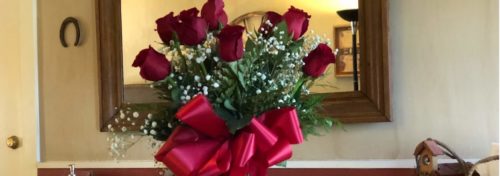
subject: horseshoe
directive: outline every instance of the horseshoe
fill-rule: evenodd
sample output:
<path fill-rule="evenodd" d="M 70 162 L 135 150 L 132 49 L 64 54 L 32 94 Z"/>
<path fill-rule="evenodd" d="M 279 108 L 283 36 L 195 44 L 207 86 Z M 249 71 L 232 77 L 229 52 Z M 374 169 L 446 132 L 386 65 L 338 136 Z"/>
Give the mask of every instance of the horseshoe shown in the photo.
<path fill-rule="evenodd" d="M 80 29 L 79 24 L 77 19 L 73 17 L 67 17 L 63 22 L 61 25 L 60 30 L 60 41 L 61 43 L 64 47 L 68 47 L 68 45 L 66 42 L 65 37 L 65 33 L 66 29 L 69 24 L 73 24 L 75 26 L 76 32 L 76 39 L 74 45 L 74 46 L 78 46 L 80 38 Z"/>

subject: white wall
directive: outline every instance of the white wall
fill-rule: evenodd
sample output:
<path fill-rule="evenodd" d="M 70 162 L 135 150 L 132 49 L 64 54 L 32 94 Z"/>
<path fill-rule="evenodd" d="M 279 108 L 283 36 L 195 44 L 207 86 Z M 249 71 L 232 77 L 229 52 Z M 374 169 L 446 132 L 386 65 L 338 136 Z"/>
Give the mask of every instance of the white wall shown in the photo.
<path fill-rule="evenodd" d="M 347 132 L 337 130 L 324 137 L 314 138 L 304 145 L 295 148 L 295 159 L 369 159 L 410 158 L 416 144 L 428 137 L 436 138 L 450 145 L 461 156 L 468 158 L 481 158 L 489 153 L 490 143 L 498 141 L 498 0 L 390 0 L 390 37 L 392 114 L 394 121 L 390 123 L 351 125 L 346 126 Z M 318 150 L 311 150 L 314 146 Z"/>
<path fill-rule="evenodd" d="M 390 22 L 391 90 L 393 122 L 364 124 L 346 125 L 346 131 L 337 129 L 320 137 L 312 137 L 302 145 L 294 147 L 294 160 L 386 159 L 409 159 L 416 144 L 428 137 L 439 139 L 448 144 L 465 158 L 480 158 L 488 154 L 490 143 L 498 141 L 498 0 L 390 0 Z M 75 53 L 61 53 L 65 50 L 48 46 L 41 59 L 43 67 L 42 74 L 42 111 L 45 143 L 43 153 L 47 161 L 64 160 L 109 160 L 104 135 L 98 132 L 97 76 L 94 72 L 97 70 L 94 40 L 92 4 L 88 2 L 79 2 L 80 9 L 68 9 L 67 13 L 71 12 L 79 14 L 82 21 L 87 21 L 88 42 L 79 50 L 71 50 Z M 131 149 L 128 159 L 139 160 L 152 159 L 152 154 L 147 149 L 147 141 Z M 41 40 L 51 41 L 45 45 L 55 45 L 57 36 L 51 32 L 54 24 L 46 25 L 42 24 L 42 30 Z M 56 4 L 42 6 L 42 23 L 55 15 L 59 18 L 66 15 L 57 15 L 50 11 Z"/>

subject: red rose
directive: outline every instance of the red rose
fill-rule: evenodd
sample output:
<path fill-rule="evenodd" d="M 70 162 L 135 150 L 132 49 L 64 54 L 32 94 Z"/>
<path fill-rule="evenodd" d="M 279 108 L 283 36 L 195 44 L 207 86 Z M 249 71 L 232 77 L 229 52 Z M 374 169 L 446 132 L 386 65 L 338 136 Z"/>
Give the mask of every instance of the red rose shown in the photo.
<path fill-rule="evenodd" d="M 294 40 L 298 40 L 307 30 L 309 22 L 309 19 L 311 16 L 307 14 L 307 13 L 300 9 L 298 9 L 292 6 L 283 16 L 287 24 L 289 34 L 293 34 L 293 38 Z"/>
<path fill-rule="evenodd" d="M 260 29 L 262 29 L 265 31 L 267 31 L 267 35 L 264 31 L 265 35 L 265 36 L 269 36 L 269 34 L 272 34 L 273 28 L 279 23 L 283 20 L 283 17 L 279 14 L 275 12 L 269 11 L 270 12 L 266 12 L 265 19 L 262 24 L 261 23 Z M 267 20 L 269 20 L 269 23 L 267 23 Z"/>
<path fill-rule="evenodd" d="M 218 35 L 219 43 L 218 53 L 222 60 L 229 62 L 239 60 L 243 55 L 243 42 L 242 37 L 244 29 L 244 27 L 240 26 L 234 26 L 226 25 L 221 31 Z"/>
<path fill-rule="evenodd" d="M 206 35 L 208 28 L 207 22 L 202 18 L 197 16 L 199 11 L 195 8 L 190 8 L 192 9 L 182 11 L 178 16 L 179 22 L 174 27 L 177 34 L 179 38 L 180 43 L 186 45 L 196 45 L 202 43 L 206 39 Z"/>
<path fill-rule="evenodd" d="M 209 29 L 212 30 L 218 29 L 219 23 L 226 25 L 228 21 L 228 19 L 227 15 L 223 9 L 224 8 L 224 4 L 223 0 L 208 0 L 203 6 L 201 11 L 201 15 L 207 22 L 209 26 Z"/>
<path fill-rule="evenodd" d="M 135 67 L 140 67 L 140 74 L 144 79 L 152 81 L 157 81 L 162 80 L 171 73 L 171 65 L 170 63 L 164 55 L 160 53 L 155 50 L 150 46 L 150 47 L 139 52 L 139 53 L 134 61 L 132 66 Z"/>
<path fill-rule="evenodd" d="M 170 13 L 164 17 L 160 18 L 156 20 L 157 27 L 157 31 L 161 39 L 165 44 L 169 45 L 171 40 L 173 39 L 174 30 L 174 26 L 176 25 L 178 20 L 174 16 L 172 11 L 171 13 Z"/>
<path fill-rule="evenodd" d="M 327 67 L 330 63 L 335 63 L 335 56 L 332 51 L 332 49 L 325 44 L 319 44 L 316 49 L 315 49 L 309 53 L 307 57 L 304 58 L 305 65 L 303 66 L 303 70 L 305 74 L 310 76 L 314 78 L 316 78 L 322 75 L 325 71 Z"/>

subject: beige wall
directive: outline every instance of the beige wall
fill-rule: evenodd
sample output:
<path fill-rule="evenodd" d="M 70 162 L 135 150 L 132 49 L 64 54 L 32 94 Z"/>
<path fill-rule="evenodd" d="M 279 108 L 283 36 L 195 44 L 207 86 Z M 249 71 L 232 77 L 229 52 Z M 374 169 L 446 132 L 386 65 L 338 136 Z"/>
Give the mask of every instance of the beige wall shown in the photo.
<path fill-rule="evenodd" d="M 36 1 L 26 0 L 12 1 L 4 0 L 0 0 L 0 23 L 2 26 L 0 30 L 0 136 L 1 145 L 0 146 L 0 175 L 36 175 L 36 104 L 36 38 L 35 9 L 34 5 Z M 18 136 L 21 140 L 21 145 L 17 150 L 8 149 L 4 142 L 11 135 Z"/>
<path fill-rule="evenodd" d="M 312 137 L 302 145 L 294 147 L 294 160 L 385 159 L 409 159 L 416 144 L 427 137 L 438 138 L 451 146 L 464 158 L 479 158 L 485 156 L 489 150 L 490 143 L 498 140 L 498 1 L 494 0 L 390 0 L 390 23 L 391 89 L 393 122 L 364 124 L 345 125 L 346 131 L 337 129 L 320 137 Z M 42 153 L 46 161 L 99 160 L 109 160 L 106 148 L 105 134 L 98 132 L 98 84 L 95 38 L 93 1 L 54 0 L 41 2 L 40 7 L 41 72 L 42 124 L 44 141 Z M 64 49 L 59 46 L 57 35 L 58 27 L 63 18 L 71 15 L 79 18 L 85 31 L 85 42 L 81 47 Z M 131 149 L 127 159 L 141 160 L 153 158 L 145 139 L 141 144 L 135 146 Z M 265 6 L 270 3 L 255 4 Z"/>

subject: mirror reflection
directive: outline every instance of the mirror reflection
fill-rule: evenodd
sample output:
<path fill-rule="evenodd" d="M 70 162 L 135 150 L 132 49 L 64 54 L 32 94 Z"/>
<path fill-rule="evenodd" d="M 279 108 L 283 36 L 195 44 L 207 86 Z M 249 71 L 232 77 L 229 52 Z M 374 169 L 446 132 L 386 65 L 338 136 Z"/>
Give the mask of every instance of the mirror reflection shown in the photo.
<path fill-rule="evenodd" d="M 334 49 L 337 55 L 336 63 L 329 65 L 325 75 L 317 80 L 314 86 L 310 89 L 312 93 L 326 93 L 354 91 L 352 33 L 350 23 L 339 16 L 336 11 L 357 8 L 357 0 L 338 0 L 334 1 L 314 0 L 304 0 L 288 1 L 276 0 L 272 1 L 266 0 L 238 0 L 238 1 L 225 1 L 225 10 L 229 17 L 237 17 L 228 21 L 246 26 L 247 31 L 255 30 L 256 26 L 260 26 L 263 12 L 269 11 L 284 12 L 292 5 L 299 7 L 306 11 L 312 16 L 310 21 L 308 35 L 316 35 L 328 39 L 330 47 Z M 204 2 L 191 0 L 174 2 L 166 0 L 150 0 L 146 1 L 126 0 L 121 0 L 122 22 L 123 60 L 123 73 L 125 92 L 125 101 L 133 103 L 155 102 L 158 101 L 153 91 L 145 95 L 144 90 L 147 86 L 148 82 L 140 77 L 138 69 L 131 66 L 138 52 L 146 46 L 150 45 L 156 49 L 162 47 L 159 43 L 161 41 L 155 29 L 156 27 L 155 20 L 166 15 L 166 13 L 172 11 L 176 14 L 183 10 L 194 6 L 200 9 Z M 359 46 L 359 38 L 356 43 Z M 358 49 L 358 61 L 359 59 L 359 48 Z"/>

